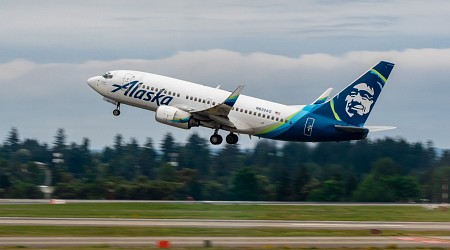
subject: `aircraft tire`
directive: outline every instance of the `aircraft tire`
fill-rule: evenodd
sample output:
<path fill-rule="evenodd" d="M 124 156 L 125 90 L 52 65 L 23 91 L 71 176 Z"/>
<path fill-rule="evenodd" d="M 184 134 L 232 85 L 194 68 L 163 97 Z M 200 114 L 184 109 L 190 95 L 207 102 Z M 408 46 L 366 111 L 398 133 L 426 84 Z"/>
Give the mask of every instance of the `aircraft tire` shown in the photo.
<path fill-rule="evenodd" d="M 113 115 L 115 116 L 119 116 L 120 114 L 120 110 L 116 109 L 113 111 Z"/>
<path fill-rule="evenodd" d="M 221 144 L 223 140 L 222 136 L 219 135 L 219 134 L 215 134 L 210 137 L 210 141 L 213 145 L 217 145 Z"/>
<path fill-rule="evenodd" d="M 239 137 L 235 134 L 230 133 L 230 134 L 226 136 L 226 142 L 229 144 L 235 144 L 237 143 L 239 138 L 237 138 Z"/>

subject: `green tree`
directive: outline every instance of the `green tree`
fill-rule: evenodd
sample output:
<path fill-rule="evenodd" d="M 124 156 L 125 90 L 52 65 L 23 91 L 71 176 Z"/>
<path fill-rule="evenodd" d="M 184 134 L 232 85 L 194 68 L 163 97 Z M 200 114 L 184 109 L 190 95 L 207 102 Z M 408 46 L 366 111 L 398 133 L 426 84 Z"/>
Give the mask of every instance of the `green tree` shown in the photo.
<path fill-rule="evenodd" d="M 178 147 L 177 143 L 176 143 L 174 138 L 171 133 L 167 133 L 164 137 L 161 144 L 162 155 L 161 156 L 161 162 L 164 163 L 170 162 L 174 162 L 178 161 L 179 154 Z"/>
<path fill-rule="evenodd" d="M 55 140 L 53 144 L 53 152 L 58 153 L 65 153 L 67 143 L 66 139 L 67 137 L 64 130 L 65 129 L 59 128 L 55 136 Z"/>
<path fill-rule="evenodd" d="M 242 154 L 240 150 L 236 144 L 226 144 L 214 157 L 212 165 L 212 177 L 217 179 L 226 183 L 236 170 L 243 167 L 243 158 Z"/>
<path fill-rule="evenodd" d="M 4 148 L 7 154 L 11 157 L 12 153 L 16 152 L 19 148 L 20 146 L 19 133 L 17 129 L 18 128 L 13 127 L 10 131 L 8 135 L 4 144 Z"/>
<path fill-rule="evenodd" d="M 312 191 L 310 195 L 310 199 L 314 201 L 331 201 L 335 202 L 344 200 L 345 191 L 344 186 L 342 182 L 337 180 L 326 180 L 321 184 L 319 188 Z"/>
<path fill-rule="evenodd" d="M 209 142 L 203 138 L 200 137 L 197 133 L 193 133 L 188 139 L 188 142 L 184 146 L 180 148 L 179 164 L 180 168 L 189 168 L 197 170 L 200 177 L 204 178 L 208 176 L 209 174 L 210 157 Z"/>
<path fill-rule="evenodd" d="M 259 199 L 259 192 L 258 181 L 254 172 L 249 168 L 244 168 L 236 172 L 232 182 L 231 196 L 233 200 L 255 201 Z"/>
<path fill-rule="evenodd" d="M 157 156 L 158 156 L 155 149 L 154 150 L 153 141 L 151 138 L 147 138 L 142 150 L 140 152 L 138 163 L 141 169 L 141 174 L 151 179 L 153 179 L 157 176 L 155 172 L 157 168 L 158 163 L 157 162 Z"/>
<path fill-rule="evenodd" d="M 416 180 L 411 177 L 401 176 L 401 167 L 396 162 L 389 158 L 382 158 L 373 163 L 372 169 L 371 173 L 367 175 L 358 187 L 354 194 L 355 200 L 359 201 L 382 202 L 387 202 L 415 200 L 419 197 L 419 186 Z"/>
<path fill-rule="evenodd" d="M 309 191 L 305 190 L 306 185 L 310 182 L 311 178 L 311 174 L 310 174 L 308 169 L 303 163 L 301 166 L 293 171 L 294 173 L 294 177 L 292 185 L 293 199 L 297 201 L 303 201 L 307 200 L 308 192 Z"/>

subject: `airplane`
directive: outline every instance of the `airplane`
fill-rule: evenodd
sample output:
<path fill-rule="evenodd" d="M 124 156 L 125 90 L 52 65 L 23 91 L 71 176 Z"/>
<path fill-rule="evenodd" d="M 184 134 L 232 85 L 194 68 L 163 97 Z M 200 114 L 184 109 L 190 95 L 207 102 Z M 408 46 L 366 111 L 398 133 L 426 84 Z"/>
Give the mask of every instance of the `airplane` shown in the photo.
<path fill-rule="evenodd" d="M 88 85 L 101 95 L 104 100 L 115 105 L 112 115 L 119 116 L 121 103 L 155 112 L 155 120 L 161 123 L 183 129 L 189 129 L 193 127 L 213 128 L 214 132 L 209 141 L 214 145 L 222 144 L 223 139 L 218 130 L 224 130 L 229 132 L 225 139 L 228 144 L 237 144 L 240 134 L 278 140 L 289 141 L 315 142 L 360 140 L 366 138 L 369 132 L 381 131 L 396 128 L 392 126 L 364 126 L 366 121 L 386 82 L 394 66 L 393 63 L 381 61 L 358 78 L 331 99 L 327 100 L 332 90 L 330 87 L 312 103 L 307 105 L 286 105 L 241 94 L 245 85 L 240 85 L 232 92 L 203 85 L 159 75 L 136 71 L 126 70 L 116 70 L 107 72 L 103 75 L 92 77 L 87 80 Z"/>

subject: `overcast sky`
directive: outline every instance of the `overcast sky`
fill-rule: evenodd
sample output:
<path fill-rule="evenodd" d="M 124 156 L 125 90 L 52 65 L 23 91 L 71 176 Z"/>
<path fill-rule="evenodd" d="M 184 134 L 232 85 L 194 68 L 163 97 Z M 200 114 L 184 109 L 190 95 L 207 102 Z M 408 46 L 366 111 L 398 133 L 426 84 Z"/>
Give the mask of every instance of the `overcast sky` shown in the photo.
<path fill-rule="evenodd" d="M 139 70 L 173 77 L 230 90 L 235 89 L 238 84 L 246 84 L 244 94 L 287 104 L 309 104 L 328 87 L 333 87 L 336 93 L 380 60 L 392 61 L 396 65 L 366 125 L 391 125 L 399 127 L 393 131 L 370 134 L 370 138 L 391 137 L 404 138 L 411 142 L 424 142 L 431 140 L 438 148 L 450 148 L 450 111 L 450 14 L 450 1 L 346 1 L 342 0 L 300 1 L 147 1 L 60 1 L 34 1 L 6 0 L 0 2 L 0 116 L 0 140 L 4 140 L 12 127 L 18 128 L 21 138 L 34 138 L 51 144 L 58 128 L 65 128 L 69 141 L 80 143 L 83 137 L 90 137 L 92 148 L 99 149 L 112 144 L 114 135 L 120 133 L 127 139 L 135 136 L 142 144 L 146 137 L 152 137 L 158 146 L 164 133 L 170 132 L 182 143 L 195 131 L 207 139 L 213 131 L 204 127 L 185 130 L 163 125 L 155 121 L 153 112 L 122 106 L 120 117 L 113 117 L 114 106 L 106 102 L 85 83 L 88 78 L 115 69 Z M 252 145 L 259 140 L 241 136 L 239 143 L 244 146 Z"/>

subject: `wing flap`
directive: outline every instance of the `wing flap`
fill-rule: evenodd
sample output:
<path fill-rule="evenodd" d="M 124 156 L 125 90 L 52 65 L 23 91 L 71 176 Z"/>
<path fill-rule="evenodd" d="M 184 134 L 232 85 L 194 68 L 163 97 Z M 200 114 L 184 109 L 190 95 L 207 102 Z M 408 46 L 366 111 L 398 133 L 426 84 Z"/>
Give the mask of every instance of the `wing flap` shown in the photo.
<path fill-rule="evenodd" d="M 244 87 L 244 85 L 239 85 L 236 90 L 231 93 L 229 97 L 222 102 L 212 107 L 200 110 L 195 110 L 191 112 L 193 115 L 197 115 L 205 117 L 209 117 L 212 120 L 222 125 L 230 127 L 235 128 L 235 125 L 229 120 L 228 115 L 234 106 Z"/>
<path fill-rule="evenodd" d="M 235 125 L 227 118 L 229 117 L 224 117 L 213 115 L 209 115 L 210 118 L 215 121 L 223 125 L 233 128 L 235 128 Z"/>

